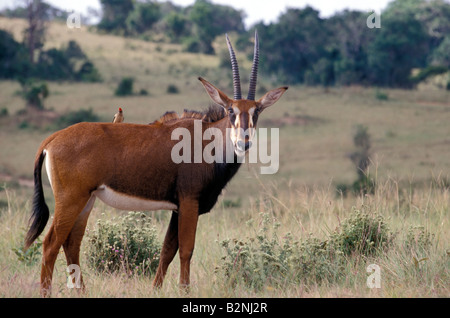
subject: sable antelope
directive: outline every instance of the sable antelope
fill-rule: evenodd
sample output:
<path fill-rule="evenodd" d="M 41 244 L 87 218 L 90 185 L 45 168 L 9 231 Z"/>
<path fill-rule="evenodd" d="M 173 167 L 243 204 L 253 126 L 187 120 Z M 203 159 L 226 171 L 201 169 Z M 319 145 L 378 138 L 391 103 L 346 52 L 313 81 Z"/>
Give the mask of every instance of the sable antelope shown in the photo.
<path fill-rule="evenodd" d="M 221 191 L 241 166 L 237 157 L 242 157 L 251 145 L 251 135 L 244 135 L 239 132 L 255 126 L 260 112 L 275 103 L 288 88 L 284 87 L 272 90 L 255 102 L 255 95 L 259 54 L 258 36 L 255 32 L 255 46 L 248 98 L 242 100 L 238 66 L 235 54 L 228 37 L 226 37 L 232 63 L 234 94 L 234 100 L 202 78 L 198 78 L 213 101 L 222 107 L 219 112 L 210 109 L 205 113 L 185 111 L 181 117 L 170 111 L 153 123 L 148 125 L 126 123 L 119 125 L 108 123 L 79 123 L 54 133 L 41 143 L 36 155 L 34 173 L 35 185 L 30 229 L 27 234 L 24 247 L 28 248 L 44 229 L 49 217 L 49 210 L 44 199 L 41 175 L 42 166 L 44 161 L 55 199 L 55 209 L 53 222 L 43 242 L 43 255 L 41 273 L 41 295 L 49 296 L 55 260 L 62 244 L 68 264 L 79 264 L 79 253 L 88 218 L 96 197 L 112 207 L 124 210 L 172 210 L 172 214 L 161 252 L 159 265 L 153 283 L 155 287 L 161 286 L 168 267 L 179 249 L 180 263 L 180 286 L 188 286 L 190 281 L 190 262 L 194 246 L 198 215 L 209 212 L 214 206 Z M 201 119 L 203 132 L 209 128 L 216 128 L 223 132 L 223 146 L 230 142 L 234 158 L 233 162 L 174 163 L 171 157 L 171 150 L 177 141 L 171 139 L 172 131 L 181 127 L 193 132 L 195 122 Z M 202 141 L 202 148 L 207 142 Z"/>
<path fill-rule="evenodd" d="M 124 119 L 122 108 L 119 108 L 119 111 L 115 114 L 112 122 L 115 123 L 121 123 L 125 120 Z"/>

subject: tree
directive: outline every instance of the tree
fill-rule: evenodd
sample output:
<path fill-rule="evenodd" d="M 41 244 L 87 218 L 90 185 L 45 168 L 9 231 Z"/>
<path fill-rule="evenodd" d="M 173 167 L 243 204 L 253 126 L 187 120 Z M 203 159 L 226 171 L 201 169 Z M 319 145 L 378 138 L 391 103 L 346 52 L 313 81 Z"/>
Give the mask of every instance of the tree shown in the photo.
<path fill-rule="evenodd" d="M 126 33 L 126 21 L 130 12 L 134 9 L 134 4 L 133 0 L 102 0 L 100 1 L 103 13 L 102 18 L 98 25 L 98 29 L 108 32 L 113 32 Z"/>
<path fill-rule="evenodd" d="M 189 19 L 194 25 L 194 33 L 196 41 L 198 41 L 198 50 L 203 53 L 210 54 L 215 54 L 213 46 L 212 48 L 212 43 L 216 36 L 231 31 L 244 32 L 243 16 L 243 12 L 235 9 L 229 6 L 219 5 L 215 5 L 206 0 L 197 0 L 190 9 L 189 14 Z"/>
<path fill-rule="evenodd" d="M 445 66 L 450 69 L 450 35 L 447 35 L 442 41 L 438 47 L 434 50 L 431 56 L 431 62 L 435 64 Z"/>
<path fill-rule="evenodd" d="M 154 1 L 149 1 L 147 2 L 142 2 L 136 3 L 133 10 L 129 14 L 126 20 L 127 29 L 129 33 L 142 33 L 150 29 L 156 21 L 157 22 L 161 17 L 160 4 Z"/>
<path fill-rule="evenodd" d="M 188 19 L 182 14 L 174 11 L 171 11 L 164 19 L 166 26 L 167 32 L 172 41 L 178 41 L 182 35 L 186 35 L 188 32 L 187 27 L 188 23 Z"/>
<path fill-rule="evenodd" d="M 423 25 L 416 19 L 412 13 L 408 12 L 401 14 L 390 14 L 388 13 L 383 15 L 382 28 L 378 29 L 374 41 L 369 45 L 368 54 L 368 60 L 370 71 L 371 82 L 376 85 L 382 86 L 399 87 L 411 87 L 412 84 L 409 79 L 412 68 L 425 66 L 427 54 L 429 53 L 429 38 Z"/>
<path fill-rule="evenodd" d="M 266 26 L 263 22 L 255 26 L 260 34 L 260 38 L 265 40 L 260 42 L 261 49 L 264 53 L 261 57 L 261 62 L 262 70 L 268 73 L 275 73 L 282 81 L 294 83 L 299 83 L 304 82 L 306 71 L 327 54 L 327 43 L 329 43 L 329 32 L 326 27 L 324 20 L 319 17 L 319 12 L 310 7 L 302 9 L 288 9 L 279 19 L 278 23 L 272 24 Z"/>
<path fill-rule="evenodd" d="M 15 41 L 12 35 L 4 30 L 0 30 L 0 78 L 5 78 L 12 79 L 16 78 L 18 74 L 29 74 L 32 67 L 28 56 L 28 52 L 25 46 L 21 43 Z"/>
<path fill-rule="evenodd" d="M 425 30 L 428 35 L 430 40 L 430 44 L 432 48 L 437 47 L 444 37 L 450 33 L 450 3 L 443 0 L 397 0 L 390 3 L 383 14 L 391 17 L 408 14 L 411 15 L 424 26 Z"/>
<path fill-rule="evenodd" d="M 338 54 L 334 62 L 335 82 L 342 85 L 359 84 L 367 84 L 369 71 L 368 66 L 368 60 L 367 49 L 376 34 L 376 30 L 371 29 L 364 27 L 366 24 L 367 14 L 359 11 L 351 11 L 346 10 L 338 13 L 326 20 L 327 27 L 332 33 L 330 45 L 336 49 Z"/>
<path fill-rule="evenodd" d="M 34 64 L 36 61 L 36 56 L 35 52 L 41 50 L 44 44 L 45 38 L 46 27 L 45 20 L 45 14 L 47 6 L 40 0 L 23 0 L 27 11 L 27 21 L 28 25 L 24 32 L 24 43 L 29 51 L 29 58 L 31 63 Z"/>
<path fill-rule="evenodd" d="M 39 52 L 36 64 L 31 64 L 29 57 L 29 52 L 25 45 L 14 40 L 13 36 L 6 31 L 0 30 L 0 78 L 15 79 L 19 80 L 26 91 L 31 84 L 27 80 L 33 78 L 51 80 L 71 80 L 93 82 L 97 82 L 102 80 L 101 76 L 96 68 L 86 55 L 82 50 L 78 43 L 72 40 L 68 42 L 68 46 L 61 49 L 53 48 Z"/>

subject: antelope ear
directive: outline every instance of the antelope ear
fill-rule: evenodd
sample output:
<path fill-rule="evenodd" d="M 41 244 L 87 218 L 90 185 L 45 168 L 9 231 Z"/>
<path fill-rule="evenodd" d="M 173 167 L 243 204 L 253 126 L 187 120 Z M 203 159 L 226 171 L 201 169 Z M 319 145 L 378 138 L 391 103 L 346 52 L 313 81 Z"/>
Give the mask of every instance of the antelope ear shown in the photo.
<path fill-rule="evenodd" d="M 278 100 L 288 88 L 289 87 L 281 87 L 276 89 L 275 89 L 268 92 L 262 97 L 257 101 L 258 109 L 262 110 L 272 105 L 276 102 L 278 101 Z"/>
<path fill-rule="evenodd" d="M 200 77 L 198 79 L 201 81 L 208 94 L 214 102 L 220 105 L 226 109 L 226 110 L 232 105 L 232 101 L 228 96 L 213 85 L 207 81 Z"/>

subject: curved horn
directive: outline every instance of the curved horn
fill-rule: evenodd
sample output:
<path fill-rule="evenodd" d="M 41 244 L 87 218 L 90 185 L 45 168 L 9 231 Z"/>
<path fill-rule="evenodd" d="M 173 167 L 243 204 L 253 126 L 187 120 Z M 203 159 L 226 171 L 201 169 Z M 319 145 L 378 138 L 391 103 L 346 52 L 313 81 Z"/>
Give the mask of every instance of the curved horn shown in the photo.
<path fill-rule="evenodd" d="M 241 94 L 240 78 L 239 73 L 239 69 L 236 57 L 230 41 L 228 36 L 226 33 L 226 39 L 230 55 L 231 62 L 232 66 L 233 79 L 234 93 L 234 99 L 237 100 L 242 99 Z"/>
<path fill-rule="evenodd" d="M 258 34 L 256 30 L 255 31 L 255 36 L 254 53 L 253 62 L 250 79 L 249 90 L 248 96 L 247 100 L 255 100 L 255 94 L 256 90 L 257 78 L 259 59 L 259 43 Z"/>

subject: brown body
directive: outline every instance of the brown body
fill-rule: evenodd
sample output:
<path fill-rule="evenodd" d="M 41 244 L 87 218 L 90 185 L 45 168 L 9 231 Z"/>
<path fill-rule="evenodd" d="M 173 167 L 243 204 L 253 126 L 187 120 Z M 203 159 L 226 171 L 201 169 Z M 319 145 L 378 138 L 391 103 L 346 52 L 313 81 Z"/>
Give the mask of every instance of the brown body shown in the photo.
<path fill-rule="evenodd" d="M 198 200 L 201 193 L 214 176 L 214 165 L 202 163 L 184 163 L 175 164 L 171 157 L 171 150 L 178 140 L 170 140 L 173 129 L 183 127 L 187 129 L 194 135 L 194 118 L 178 120 L 162 124 L 142 125 L 125 123 L 121 125 L 116 125 L 105 123 L 80 123 L 60 131 L 47 138 L 41 145 L 38 154 L 44 151 L 49 156 L 50 172 L 52 188 L 55 193 L 71 191 L 73 187 L 89 196 L 103 185 L 123 194 L 142 199 L 148 200 L 169 202 L 178 206 L 180 197 L 192 197 Z M 224 130 L 229 127 L 228 117 L 214 123 L 202 122 L 202 131 L 210 127 L 217 127 Z M 68 149 L 77 156 L 67 156 Z M 89 138 L 72 138 L 72 136 L 89 136 Z M 211 141 L 202 141 L 204 146 Z M 201 213 L 209 212 L 205 208 Z"/>
<path fill-rule="evenodd" d="M 189 286 L 190 260 L 193 253 L 198 216 L 211 210 L 222 190 L 239 169 L 238 156 L 243 156 L 251 145 L 251 136 L 242 135 L 239 131 L 255 127 L 259 113 L 276 102 L 288 87 L 283 87 L 270 91 L 258 100 L 231 99 L 207 81 L 199 78 L 212 100 L 222 107 L 219 115 L 212 109 L 205 113 L 186 112 L 180 117 L 173 113 L 167 113 L 160 119 L 149 125 L 101 123 L 80 123 L 55 133 L 42 142 L 36 156 L 34 172 L 35 188 L 31 224 L 24 247 L 28 248 L 44 229 L 49 217 L 49 210 L 44 199 L 41 172 L 44 160 L 55 199 L 55 210 L 52 224 L 43 242 L 43 254 L 41 274 L 41 294 L 49 296 L 54 265 L 59 250 L 62 245 L 69 265 L 79 265 L 80 247 L 90 212 L 97 198 L 114 207 L 125 210 L 172 210 L 172 217 L 164 240 L 159 264 L 153 286 L 161 286 L 168 267 L 178 250 L 180 259 L 180 285 Z M 202 119 L 201 132 L 211 127 L 221 131 L 223 148 L 231 147 L 234 160 L 223 163 L 219 162 L 208 163 L 203 161 L 194 164 L 194 153 L 195 125 Z M 181 127 L 191 135 L 191 163 L 175 163 L 172 157 L 172 150 L 179 140 L 172 140 L 172 131 Z M 212 141 L 202 140 L 202 149 Z"/>

